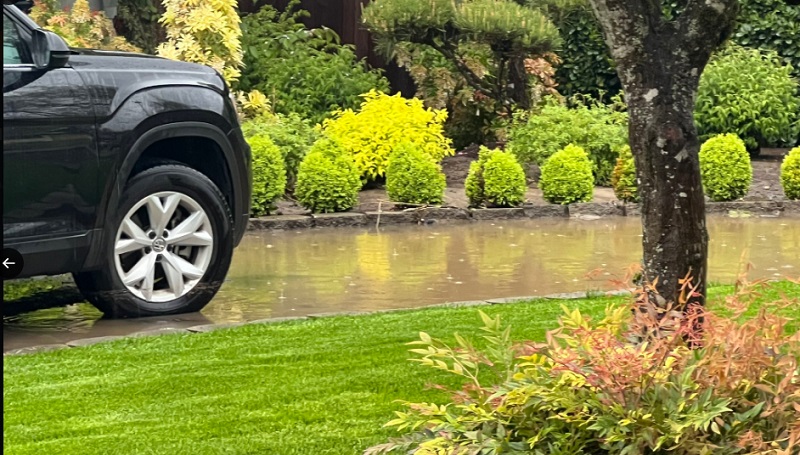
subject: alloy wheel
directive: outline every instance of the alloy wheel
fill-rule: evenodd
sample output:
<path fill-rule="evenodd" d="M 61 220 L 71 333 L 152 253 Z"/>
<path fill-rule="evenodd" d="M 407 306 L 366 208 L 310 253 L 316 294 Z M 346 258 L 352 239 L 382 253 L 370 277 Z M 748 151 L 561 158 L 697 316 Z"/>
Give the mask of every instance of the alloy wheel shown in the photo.
<path fill-rule="evenodd" d="M 131 208 L 122 220 L 117 232 L 114 245 L 115 266 L 119 278 L 127 289 L 137 297 L 149 302 L 168 302 L 183 296 L 196 286 L 205 273 L 211 261 L 214 241 L 212 226 L 208 216 L 202 206 L 189 196 L 178 192 L 166 191 L 150 195 L 142 199 Z"/>

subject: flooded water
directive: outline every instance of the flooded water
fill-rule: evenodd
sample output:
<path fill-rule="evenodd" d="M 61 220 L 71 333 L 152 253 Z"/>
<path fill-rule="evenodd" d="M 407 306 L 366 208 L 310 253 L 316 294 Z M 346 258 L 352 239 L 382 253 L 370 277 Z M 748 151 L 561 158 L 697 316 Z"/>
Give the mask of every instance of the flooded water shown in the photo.
<path fill-rule="evenodd" d="M 79 338 L 123 334 L 168 327 L 186 327 L 205 323 L 234 322 L 276 317 L 351 310 L 356 311 L 422 306 L 445 302 L 615 288 L 611 280 L 620 279 L 641 256 L 641 228 L 639 218 L 605 218 L 592 221 L 554 219 L 388 227 L 380 230 L 352 228 L 249 233 L 236 252 L 228 281 L 213 302 L 199 314 L 123 321 L 98 320 L 100 314 L 85 304 L 37 311 L 4 319 L 4 350 L 39 344 L 60 343 Z M 800 276 L 800 218 L 709 218 L 710 242 L 709 280 L 716 283 L 732 283 L 743 266 L 749 262 L 753 267 L 749 278 Z"/>

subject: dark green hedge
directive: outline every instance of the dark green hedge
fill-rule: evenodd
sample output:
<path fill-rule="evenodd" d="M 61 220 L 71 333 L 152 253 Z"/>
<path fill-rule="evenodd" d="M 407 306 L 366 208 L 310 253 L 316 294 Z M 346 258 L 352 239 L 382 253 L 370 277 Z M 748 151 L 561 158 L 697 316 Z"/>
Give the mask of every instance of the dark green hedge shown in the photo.
<path fill-rule="evenodd" d="M 620 91 L 620 83 L 596 20 L 588 7 L 583 6 L 559 12 L 554 19 L 563 40 L 563 46 L 558 54 L 563 61 L 556 74 L 559 93 L 569 96 L 579 93 L 590 94 L 596 97 L 601 92 L 606 92 L 606 98 Z M 791 5 L 785 0 L 740 0 L 741 8 L 738 19 L 739 24 L 731 40 L 742 46 L 776 51 L 786 63 L 792 64 L 794 77 L 800 78 L 800 5 Z M 668 1 L 664 2 L 665 10 L 675 14 L 677 5 Z"/>

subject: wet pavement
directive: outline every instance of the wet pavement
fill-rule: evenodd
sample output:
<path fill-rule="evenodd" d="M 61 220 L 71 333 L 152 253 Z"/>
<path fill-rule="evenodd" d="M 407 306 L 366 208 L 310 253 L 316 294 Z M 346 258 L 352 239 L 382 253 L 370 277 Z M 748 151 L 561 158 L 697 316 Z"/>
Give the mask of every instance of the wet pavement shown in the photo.
<path fill-rule="evenodd" d="M 87 303 L 47 309 L 4 317 L 4 351 L 35 345 L 59 343 L 90 337 L 128 334 L 166 328 L 182 328 L 211 323 L 237 322 L 320 313 L 418 307 L 446 302 L 546 294 L 579 291 L 616 289 L 613 280 L 624 278 L 627 269 L 641 257 L 641 226 L 638 217 L 614 217 L 591 221 L 551 219 L 387 227 L 380 230 L 351 228 L 292 231 L 267 231 L 248 234 L 237 250 L 228 279 L 216 299 L 200 313 L 130 320 L 106 320 Z M 800 277 L 800 217 L 746 218 L 710 217 L 710 257 L 709 280 L 714 283 L 732 283 L 747 262 L 753 265 L 749 278 Z"/>

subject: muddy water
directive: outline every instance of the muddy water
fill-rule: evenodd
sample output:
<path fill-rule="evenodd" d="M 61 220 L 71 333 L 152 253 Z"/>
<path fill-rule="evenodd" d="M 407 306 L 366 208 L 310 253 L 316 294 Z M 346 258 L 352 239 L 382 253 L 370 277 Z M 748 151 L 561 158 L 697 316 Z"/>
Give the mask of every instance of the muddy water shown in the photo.
<path fill-rule="evenodd" d="M 369 310 L 422 306 L 444 302 L 614 288 L 611 280 L 620 279 L 641 256 L 641 230 L 638 218 L 610 218 L 591 221 L 573 220 L 538 220 L 390 227 L 380 229 L 337 229 L 250 233 L 237 250 L 227 283 L 214 301 L 202 313 L 165 318 L 149 318 L 131 321 L 98 320 L 99 314 L 86 304 L 32 312 L 4 320 L 4 350 L 43 343 L 61 343 L 78 338 L 123 334 L 168 327 L 185 327 L 204 323 L 235 322 L 266 318 L 351 310 Z M 711 242 L 709 280 L 720 283 L 732 283 L 745 263 L 753 264 L 750 278 L 800 276 L 800 218 L 711 218 L 709 222 Z"/>

